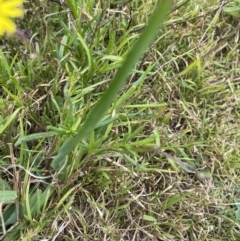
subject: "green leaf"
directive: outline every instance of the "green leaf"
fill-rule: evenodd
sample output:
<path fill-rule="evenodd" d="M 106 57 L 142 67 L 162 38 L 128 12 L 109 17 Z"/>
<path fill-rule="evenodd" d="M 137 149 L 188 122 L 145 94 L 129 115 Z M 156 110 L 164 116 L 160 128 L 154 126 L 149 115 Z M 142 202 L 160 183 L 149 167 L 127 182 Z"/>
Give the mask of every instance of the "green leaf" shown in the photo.
<path fill-rule="evenodd" d="M 22 137 L 19 138 L 15 144 L 15 146 L 19 146 L 22 142 L 27 142 L 35 140 L 43 139 L 45 138 L 49 138 L 60 134 L 60 132 L 54 131 L 48 131 L 50 132 L 37 133 Z"/>
<path fill-rule="evenodd" d="M 240 7 L 236 6 L 225 6 L 227 7 L 223 8 L 223 11 L 228 14 L 234 17 L 239 18 L 240 18 Z"/>
<path fill-rule="evenodd" d="M 65 161 L 66 156 L 71 153 L 83 138 L 87 135 L 92 131 L 93 131 L 99 120 L 103 115 L 107 109 L 113 102 L 117 95 L 119 91 L 126 81 L 128 76 L 133 70 L 135 65 L 151 43 L 154 39 L 155 36 L 158 31 L 160 26 L 164 21 L 169 10 L 171 5 L 171 1 L 159 1 L 153 14 L 149 21 L 148 25 L 138 39 L 134 44 L 128 53 L 127 57 L 122 66 L 118 71 L 115 76 L 108 89 L 103 95 L 96 105 L 90 113 L 87 119 L 78 132 L 76 136 L 73 137 L 66 140 L 61 147 L 57 155 L 53 160 L 51 166 L 55 169 L 60 169 L 63 165 Z"/>
<path fill-rule="evenodd" d="M 0 135 L 2 134 L 11 123 L 15 118 L 18 113 L 22 108 L 19 108 L 17 109 L 8 117 L 6 122 L 5 123 L 0 125 Z"/>
<path fill-rule="evenodd" d="M 0 193 L 0 203 L 13 203 L 17 197 L 17 193 L 16 191 L 6 190 L 1 190 Z"/>
<path fill-rule="evenodd" d="M 148 215 L 144 215 L 143 218 L 144 220 L 156 223 L 157 221 L 157 219 L 153 217 Z"/>
<path fill-rule="evenodd" d="M 180 195 L 178 195 L 178 194 L 166 200 L 163 205 L 161 211 L 162 209 L 162 213 L 163 212 L 167 209 L 173 206 L 177 203 L 183 200 L 188 196 L 191 194 L 189 193 L 184 193 Z"/>
<path fill-rule="evenodd" d="M 143 165 L 138 162 L 138 161 L 133 159 L 129 156 L 125 154 L 123 154 L 123 156 L 125 159 L 127 161 L 136 167 L 140 169 L 138 170 L 145 171 L 148 169 Z"/>
<path fill-rule="evenodd" d="M 66 0 L 66 2 L 68 6 L 72 12 L 73 15 L 75 19 L 78 19 L 78 14 L 79 16 L 77 8 L 77 2 L 74 0 Z"/>

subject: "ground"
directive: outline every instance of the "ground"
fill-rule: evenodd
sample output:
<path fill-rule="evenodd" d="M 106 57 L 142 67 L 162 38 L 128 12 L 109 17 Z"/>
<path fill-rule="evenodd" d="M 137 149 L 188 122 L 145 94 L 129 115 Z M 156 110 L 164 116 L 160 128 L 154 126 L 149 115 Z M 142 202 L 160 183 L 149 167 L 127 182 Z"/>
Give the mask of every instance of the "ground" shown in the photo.
<path fill-rule="evenodd" d="M 171 10 L 152 43 L 136 66 L 112 103 L 109 98 L 108 108 L 97 121 L 95 129 L 75 143 L 66 159 L 61 159 L 58 167 L 52 163 L 65 141 L 76 135 L 86 121 L 93 108 L 109 87 L 130 50 L 139 38 L 156 6 L 156 0 L 138 0 L 113 2 L 97 0 L 66 0 L 65 2 L 51 1 L 29 1 L 24 4 L 25 16 L 17 21 L 18 35 L 1 38 L 0 65 L 1 94 L 0 99 L 0 138 L 1 196 L 7 190 L 16 192 L 18 197 L 1 205 L 2 228 L 1 233 L 3 240 L 26 240 L 139 241 L 194 241 L 225 241 L 240 240 L 240 226 L 239 149 L 240 145 L 239 130 L 240 105 L 239 50 L 239 19 L 230 14 L 224 1 L 206 1 L 188 0 L 172 1 Z"/>

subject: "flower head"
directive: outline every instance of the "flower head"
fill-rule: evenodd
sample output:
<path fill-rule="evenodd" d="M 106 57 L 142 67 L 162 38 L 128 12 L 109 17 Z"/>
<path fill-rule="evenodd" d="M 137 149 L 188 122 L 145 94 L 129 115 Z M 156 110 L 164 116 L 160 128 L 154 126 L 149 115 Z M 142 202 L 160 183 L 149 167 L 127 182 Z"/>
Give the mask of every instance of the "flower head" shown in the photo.
<path fill-rule="evenodd" d="M 23 0 L 0 0 L 0 35 L 2 35 L 6 32 L 10 33 L 14 33 L 16 30 L 16 26 L 12 20 L 13 18 L 23 16 L 23 11 L 20 7 L 22 6 L 23 2 Z"/>

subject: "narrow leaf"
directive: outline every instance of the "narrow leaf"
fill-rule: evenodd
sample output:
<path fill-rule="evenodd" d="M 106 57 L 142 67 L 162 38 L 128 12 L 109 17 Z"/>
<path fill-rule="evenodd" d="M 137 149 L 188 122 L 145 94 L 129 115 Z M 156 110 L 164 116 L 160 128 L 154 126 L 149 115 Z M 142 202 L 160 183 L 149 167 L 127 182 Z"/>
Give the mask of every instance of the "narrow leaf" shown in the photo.
<path fill-rule="evenodd" d="M 78 132 L 77 136 L 67 139 L 63 144 L 60 149 L 57 155 L 53 160 L 51 166 L 55 169 L 59 169 L 64 163 L 66 156 L 79 144 L 80 140 L 93 131 L 99 120 L 107 109 L 112 103 L 116 97 L 119 91 L 124 84 L 127 78 L 132 71 L 135 65 L 138 61 L 144 52 L 153 40 L 160 26 L 164 21 L 168 11 L 170 10 L 171 1 L 159 1 L 153 14 L 150 20 L 148 25 L 130 50 L 122 66 L 118 71 L 110 85 L 108 89 L 103 95 L 96 105 L 90 113 L 87 119 Z"/>
<path fill-rule="evenodd" d="M 0 191 L 0 203 L 10 203 L 14 202 L 17 197 L 17 192 L 15 191 L 7 190 L 3 190 L 5 191 Z"/>
<path fill-rule="evenodd" d="M 7 120 L 4 124 L 0 125 L 0 135 L 2 134 L 11 123 L 14 119 L 18 113 L 21 109 L 22 108 L 19 108 L 15 110 Z"/>

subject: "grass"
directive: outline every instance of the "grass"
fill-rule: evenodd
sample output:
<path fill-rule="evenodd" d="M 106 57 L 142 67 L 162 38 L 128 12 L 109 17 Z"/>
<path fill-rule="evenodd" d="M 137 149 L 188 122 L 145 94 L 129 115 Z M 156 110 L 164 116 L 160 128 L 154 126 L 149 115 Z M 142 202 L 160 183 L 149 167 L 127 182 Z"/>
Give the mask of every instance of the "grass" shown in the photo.
<path fill-rule="evenodd" d="M 159 240 L 163 241 L 182 240 L 227 240 L 239 240 L 240 217 L 239 160 L 239 63 L 238 59 L 239 37 L 238 21 L 216 1 L 173 1 L 169 16 L 160 28 L 161 18 L 151 24 L 159 29 L 155 39 L 139 61 L 140 56 L 153 36 L 154 29 L 146 36 L 150 39 L 141 42 L 142 32 L 156 6 L 156 1 L 146 0 L 140 1 L 136 0 L 115 4 L 105 1 L 90 0 L 80 1 L 67 0 L 63 3 L 38 1 L 25 3 L 26 13 L 24 19 L 17 22 L 20 29 L 24 30 L 24 39 L 19 36 L 1 39 L 0 66 L 1 97 L 0 102 L 0 165 L 1 169 L 0 192 L 1 240 Z"/>

